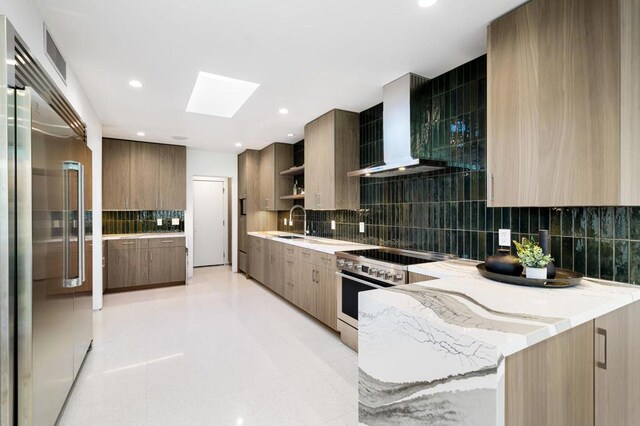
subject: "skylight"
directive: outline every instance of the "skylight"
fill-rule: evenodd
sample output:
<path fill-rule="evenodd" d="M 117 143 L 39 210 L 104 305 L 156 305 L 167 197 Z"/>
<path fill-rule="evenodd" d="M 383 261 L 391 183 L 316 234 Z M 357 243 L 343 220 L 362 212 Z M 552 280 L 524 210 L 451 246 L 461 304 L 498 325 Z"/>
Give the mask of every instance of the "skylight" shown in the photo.
<path fill-rule="evenodd" d="M 227 118 L 232 118 L 260 85 L 259 84 L 204 72 L 200 71 L 191 95 L 186 111 L 193 113 L 203 114 Z"/>

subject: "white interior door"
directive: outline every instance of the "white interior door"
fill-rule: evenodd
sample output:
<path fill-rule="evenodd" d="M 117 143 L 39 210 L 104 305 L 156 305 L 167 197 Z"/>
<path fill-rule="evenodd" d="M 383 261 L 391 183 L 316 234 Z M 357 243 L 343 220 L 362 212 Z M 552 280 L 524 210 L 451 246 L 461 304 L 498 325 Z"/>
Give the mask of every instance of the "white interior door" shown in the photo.
<path fill-rule="evenodd" d="M 211 180 L 194 180 L 194 234 L 193 263 L 194 267 L 217 265 L 225 264 L 226 228 L 224 182 Z"/>

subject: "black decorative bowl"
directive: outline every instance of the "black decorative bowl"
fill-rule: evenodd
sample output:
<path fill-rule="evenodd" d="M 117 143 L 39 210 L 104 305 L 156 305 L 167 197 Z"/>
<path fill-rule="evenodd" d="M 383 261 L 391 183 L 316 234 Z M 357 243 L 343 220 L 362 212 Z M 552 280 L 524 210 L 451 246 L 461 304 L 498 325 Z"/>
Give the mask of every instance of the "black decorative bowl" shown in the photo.
<path fill-rule="evenodd" d="M 556 269 L 556 277 L 553 279 L 531 279 L 523 275 L 519 276 L 506 275 L 487 271 L 485 267 L 485 263 L 477 264 L 477 269 L 481 276 L 499 282 L 523 286 L 547 288 L 565 288 L 579 285 L 584 275 L 573 271 L 560 268 Z"/>

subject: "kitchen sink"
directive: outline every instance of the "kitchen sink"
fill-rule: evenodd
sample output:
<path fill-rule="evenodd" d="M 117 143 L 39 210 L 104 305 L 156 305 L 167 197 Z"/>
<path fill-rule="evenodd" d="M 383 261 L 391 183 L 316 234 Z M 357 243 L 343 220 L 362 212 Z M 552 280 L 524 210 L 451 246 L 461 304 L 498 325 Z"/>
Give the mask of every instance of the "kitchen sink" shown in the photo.
<path fill-rule="evenodd" d="M 273 237 L 277 238 L 293 240 L 296 239 L 305 239 L 305 237 L 304 236 L 290 235 L 276 235 Z"/>

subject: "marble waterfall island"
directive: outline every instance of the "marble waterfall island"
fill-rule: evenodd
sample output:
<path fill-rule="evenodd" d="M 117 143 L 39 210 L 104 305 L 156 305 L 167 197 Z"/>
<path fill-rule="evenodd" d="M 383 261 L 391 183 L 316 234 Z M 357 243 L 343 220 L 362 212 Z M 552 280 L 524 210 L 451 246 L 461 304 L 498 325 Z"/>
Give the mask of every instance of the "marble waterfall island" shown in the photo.
<path fill-rule="evenodd" d="M 578 287 L 562 289 L 528 288 L 493 282 L 481 277 L 475 269 L 476 262 L 450 261 L 415 267 L 413 271 L 440 279 L 359 293 L 359 407 L 361 424 L 372 425 L 412 424 L 459 425 L 505 425 L 505 358 L 565 331 L 640 299 L 640 288 L 604 281 L 586 279 Z"/>

